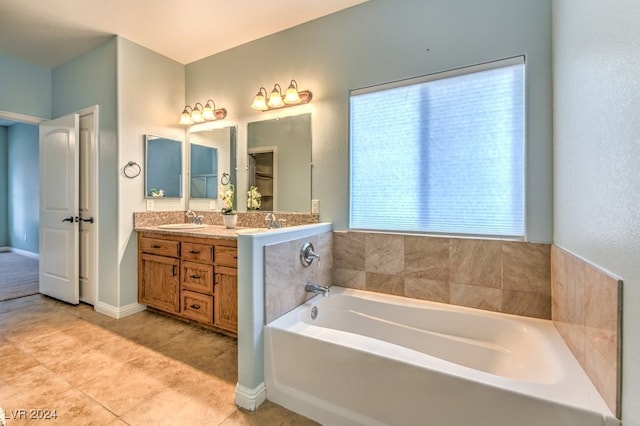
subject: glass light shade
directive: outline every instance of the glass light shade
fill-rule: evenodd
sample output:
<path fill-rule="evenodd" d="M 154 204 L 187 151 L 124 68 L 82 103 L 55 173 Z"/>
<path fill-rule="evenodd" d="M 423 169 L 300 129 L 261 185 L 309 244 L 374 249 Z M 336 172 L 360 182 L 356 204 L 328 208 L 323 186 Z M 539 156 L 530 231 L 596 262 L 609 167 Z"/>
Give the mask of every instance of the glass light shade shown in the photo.
<path fill-rule="evenodd" d="M 284 103 L 289 105 L 296 104 L 300 103 L 301 101 L 298 91 L 293 82 L 289 85 L 285 95 Z"/>
<path fill-rule="evenodd" d="M 276 87 L 274 87 L 269 98 L 267 105 L 272 108 L 278 108 L 284 106 L 284 104 L 281 93 L 280 92 Z"/>
<path fill-rule="evenodd" d="M 189 113 L 186 108 L 182 113 L 179 122 L 179 124 L 184 125 L 189 125 L 193 124 L 190 113 Z"/>
<path fill-rule="evenodd" d="M 204 121 L 206 121 L 205 120 L 202 115 L 202 111 L 196 106 L 193 110 L 191 114 L 191 119 L 192 119 L 194 123 L 200 123 Z"/>
<path fill-rule="evenodd" d="M 214 107 L 210 101 L 208 102 L 207 102 L 202 111 L 202 118 L 205 120 L 215 120 L 216 118 L 214 111 Z"/>
<path fill-rule="evenodd" d="M 266 103 L 265 97 L 263 93 L 263 89 L 262 87 L 258 93 L 257 93 L 251 106 L 251 108 L 262 111 L 264 111 L 268 110 L 268 107 Z"/>

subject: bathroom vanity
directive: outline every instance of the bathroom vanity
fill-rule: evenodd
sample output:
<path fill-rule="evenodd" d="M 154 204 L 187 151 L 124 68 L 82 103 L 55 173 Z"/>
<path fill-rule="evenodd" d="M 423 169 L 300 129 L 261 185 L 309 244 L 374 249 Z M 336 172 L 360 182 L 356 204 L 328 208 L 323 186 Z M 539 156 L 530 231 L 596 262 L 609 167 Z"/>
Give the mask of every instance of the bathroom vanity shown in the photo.
<path fill-rule="evenodd" d="M 186 319 L 233 336 L 237 336 L 237 238 L 235 233 L 220 227 L 210 226 L 192 232 L 184 231 L 179 232 L 156 230 L 152 228 L 138 229 L 138 301 L 150 307 Z"/>

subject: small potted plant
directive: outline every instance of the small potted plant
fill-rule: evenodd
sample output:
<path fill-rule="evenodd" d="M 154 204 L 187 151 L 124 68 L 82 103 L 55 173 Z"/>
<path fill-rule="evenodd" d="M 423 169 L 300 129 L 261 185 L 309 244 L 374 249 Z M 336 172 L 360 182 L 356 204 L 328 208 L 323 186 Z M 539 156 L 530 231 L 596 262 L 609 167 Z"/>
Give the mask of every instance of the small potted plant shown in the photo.
<path fill-rule="evenodd" d="M 259 209 L 261 205 L 261 195 L 258 191 L 256 186 L 251 186 L 247 193 L 248 197 L 247 202 L 247 210 L 254 211 Z"/>
<path fill-rule="evenodd" d="M 225 227 L 231 229 L 235 228 L 237 223 L 237 213 L 233 208 L 235 196 L 235 187 L 233 184 L 229 184 L 227 188 L 221 187 L 219 192 L 222 194 L 222 202 L 223 204 L 221 210 Z"/>
<path fill-rule="evenodd" d="M 150 195 L 153 197 L 164 197 L 164 191 L 161 189 L 152 188 L 151 190 L 150 188 Z"/>

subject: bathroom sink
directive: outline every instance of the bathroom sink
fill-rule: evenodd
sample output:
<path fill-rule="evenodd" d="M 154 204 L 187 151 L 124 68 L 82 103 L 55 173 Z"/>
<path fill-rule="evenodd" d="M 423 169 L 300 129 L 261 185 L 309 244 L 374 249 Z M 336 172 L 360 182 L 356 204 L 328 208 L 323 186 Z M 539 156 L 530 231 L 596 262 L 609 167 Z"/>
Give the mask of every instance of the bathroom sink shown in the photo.
<path fill-rule="evenodd" d="M 181 223 L 177 223 L 173 224 L 167 224 L 159 225 L 158 228 L 165 229 L 181 230 L 198 229 L 204 228 L 208 226 L 209 225 L 203 224 Z"/>

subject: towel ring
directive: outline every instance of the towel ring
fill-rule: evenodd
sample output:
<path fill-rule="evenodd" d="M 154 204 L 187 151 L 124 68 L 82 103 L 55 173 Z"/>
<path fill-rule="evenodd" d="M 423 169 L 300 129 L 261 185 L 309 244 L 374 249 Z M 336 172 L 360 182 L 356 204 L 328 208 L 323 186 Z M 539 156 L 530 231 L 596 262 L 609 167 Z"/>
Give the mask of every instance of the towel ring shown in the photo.
<path fill-rule="evenodd" d="M 123 171 L 124 175 L 129 178 L 134 178 L 140 175 L 141 171 L 141 168 L 139 164 L 133 161 L 130 161 L 124 166 Z"/>
<path fill-rule="evenodd" d="M 222 185 L 226 185 L 230 183 L 230 175 L 227 173 L 223 173 L 221 177 L 220 181 Z"/>

